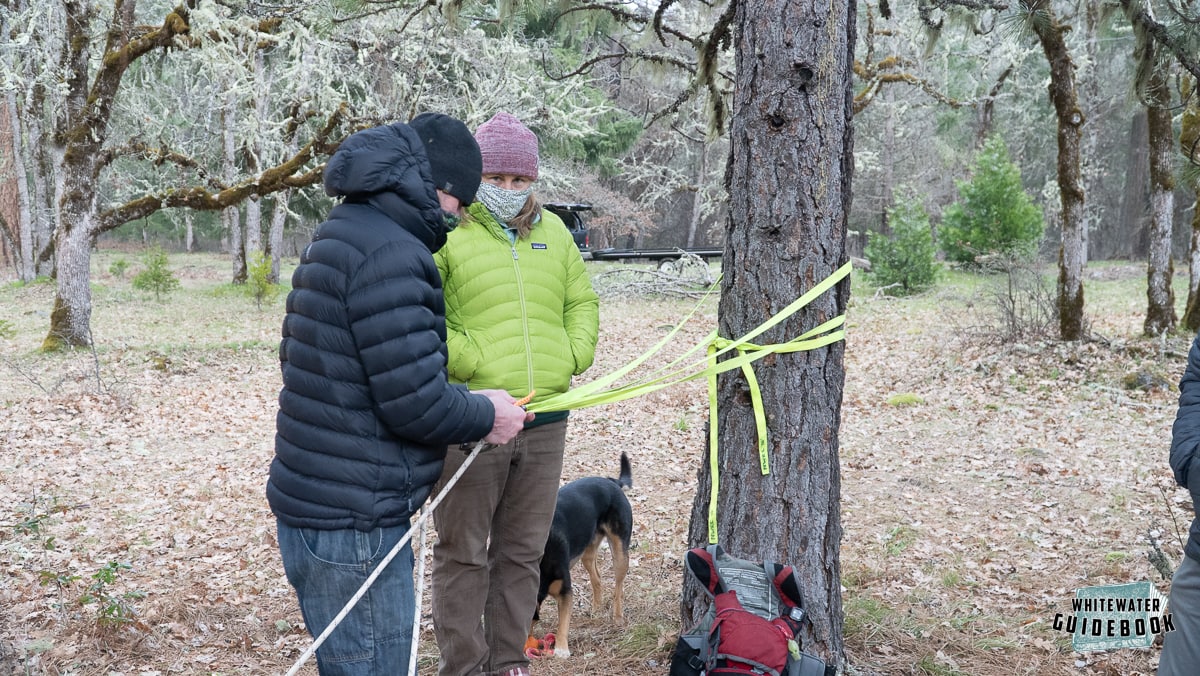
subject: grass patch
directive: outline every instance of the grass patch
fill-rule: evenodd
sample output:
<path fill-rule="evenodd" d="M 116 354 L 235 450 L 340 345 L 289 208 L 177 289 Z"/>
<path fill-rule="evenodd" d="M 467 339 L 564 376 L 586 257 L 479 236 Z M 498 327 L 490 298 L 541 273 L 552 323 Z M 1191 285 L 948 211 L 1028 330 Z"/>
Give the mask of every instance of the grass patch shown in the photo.
<path fill-rule="evenodd" d="M 657 653 L 669 644 L 677 632 L 672 628 L 660 623 L 654 623 L 642 622 L 629 625 L 616 643 L 618 653 L 625 656 L 638 658 Z"/>
<path fill-rule="evenodd" d="M 851 595 L 846 598 L 844 604 L 844 625 L 843 632 L 846 637 L 856 637 L 861 640 L 872 637 L 876 637 L 886 629 L 902 625 L 906 621 L 904 617 L 875 599 L 867 596 Z"/>
<path fill-rule="evenodd" d="M 913 393 L 899 393 L 889 397 L 887 402 L 890 406 L 901 407 L 918 405 L 924 403 L 924 399 Z"/>
<path fill-rule="evenodd" d="M 893 527 L 889 530 L 885 539 L 885 549 L 888 554 L 892 556 L 900 554 L 918 540 L 919 533 L 914 527 L 905 524 Z"/>
<path fill-rule="evenodd" d="M 924 655 L 914 666 L 915 673 L 931 676 L 965 676 L 965 672 L 962 671 L 955 666 L 939 662 L 936 656 L 932 655 Z"/>

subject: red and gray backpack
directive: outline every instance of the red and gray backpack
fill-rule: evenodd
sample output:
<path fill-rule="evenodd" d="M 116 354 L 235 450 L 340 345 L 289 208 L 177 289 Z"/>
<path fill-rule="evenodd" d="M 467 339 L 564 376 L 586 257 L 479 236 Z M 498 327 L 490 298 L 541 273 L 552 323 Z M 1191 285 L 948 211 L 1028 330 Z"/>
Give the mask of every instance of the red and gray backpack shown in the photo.
<path fill-rule="evenodd" d="M 799 581 L 791 566 L 769 562 L 759 563 L 727 555 L 718 545 L 688 550 L 686 557 L 687 570 L 701 585 L 712 600 L 712 605 L 697 625 L 680 636 L 672 659 L 670 676 L 707 676 L 755 674 L 769 676 L 823 676 L 836 673 L 836 668 L 828 666 L 819 658 L 800 652 L 798 643 L 799 629 L 805 619 Z"/>

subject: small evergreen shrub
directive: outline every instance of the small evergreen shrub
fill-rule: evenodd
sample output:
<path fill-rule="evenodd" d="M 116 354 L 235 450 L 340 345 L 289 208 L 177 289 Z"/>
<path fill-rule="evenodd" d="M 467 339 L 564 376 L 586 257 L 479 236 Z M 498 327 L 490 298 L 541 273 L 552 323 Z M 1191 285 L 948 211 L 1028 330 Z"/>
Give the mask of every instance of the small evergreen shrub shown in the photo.
<path fill-rule="evenodd" d="M 899 202 L 889 210 L 889 221 L 893 230 L 892 238 L 888 238 L 879 233 L 872 233 L 864 252 L 871 264 L 870 279 L 877 287 L 884 288 L 892 295 L 906 295 L 921 292 L 931 287 L 936 283 L 941 266 L 935 259 L 936 252 L 928 215 L 916 199 L 906 199 Z"/>
<path fill-rule="evenodd" d="M 167 294 L 180 287 L 180 283 L 168 266 L 168 254 L 160 248 L 155 248 L 146 252 L 143 257 L 145 268 L 133 278 L 132 285 L 135 289 L 153 292 L 157 300 L 161 301 L 164 294 Z"/>
<path fill-rule="evenodd" d="M 261 310 L 264 302 L 271 303 L 277 298 L 280 292 L 280 285 L 271 282 L 272 270 L 272 260 L 263 252 L 257 252 L 248 260 L 246 290 L 256 302 L 257 309 Z"/>
<path fill-rule="evenodd" d="M 1022 187 L 1019 168 L 1011 161 L 1006 144 L 999 136 L 992 136 L 984 145 L 977 158 L 971 180 L 957 182 L 960 199 L 945 210 L 939 233 L 939 240 L 948 260 L 975 267 L 979 256 L 994 255 L 1032 257 L 1043 235 L 1044 227 L 1042 213 Z"/>
<path fill-rule="evenodd" d="M 118 278 L 119 279 L 123 279 L 125 273 L 129 267 L 129 262 L 123 258 L 119 258 L 112 263 L 109 268 L 109 273 Z"/>

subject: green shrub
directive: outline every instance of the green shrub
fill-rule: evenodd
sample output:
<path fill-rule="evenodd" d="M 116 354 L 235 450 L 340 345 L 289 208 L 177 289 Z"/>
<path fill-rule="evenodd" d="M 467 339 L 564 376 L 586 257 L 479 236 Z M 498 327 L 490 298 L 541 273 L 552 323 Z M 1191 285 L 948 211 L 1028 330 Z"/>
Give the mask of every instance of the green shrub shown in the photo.
<path fill-rule="evenodd" d="M 885 288 L 893 295 L 907 295 L 928 289 L 936 283 L 941 266 L 935 260 L 935 249 L 928 215 L 916 199 L 907 199 L 899 202 L 889 210 L 889 219 L 893 232 L 892 237 L 888 238 L 879 233 L 872 233 L 864 252 L 871 264 L 870 279 L 878 287 Z"/>
<path fill-rule="evenodd" d="M 162 296 L 180 287 L 180 283 L 168 266 L 168 255 L 160 248 L 155 248 L 146 252 L 143 257 L 145 268 L 133 278 L 132 285 L 135 289 L 153 292 L 157 300 L 162 300 Z"/>
<path fill-rule="evenodd" d="M 129 262 L 123 258 L 119 258 L 112 263 L 109 268 L 109 273 L 118 278 L 119 279 L 123 279 L 126 271 L 129 267 Z"/>
<path fill-rule="evenodd" d="M 1022 188 L 1019 168 L 1010 159 L 1007 147 L 1001 138 L 994 136 L 985 143 L 977 158 L 971 180 L 957 182 L 960 199 L 945 210 L 938 238 L 948 260 L 972 266 L 976 265 L 978 256 L 991 254 L 1032 256 L 1043 234 L 1044 226 L 1041 212 Z"/>
<path fill-rule="evenodd" d="M 261 310 L 264 302 L 273 302 L 278 296 L 280 292 L 280 285 L 271 282 L 272 274 L 272 262 L 269 256 L 262 252 L 257 252 L 248 260 L 246 290 L 255 300 L 257 307 Z"/>
<path fill-rule="evenodd" d="M 146 593 L 139 591 L 119 593 L 113 591 L 121 571 L 131 569 L 130 564 L 111 561 L 91 575 L 93 581 L 78 601 L 81 606 L 95 603 L 97 607 L 96 614 L 97 624 L 101 626 L 118 626 L 135 621 L 137 613 L 131 602 L 145 597 Z M 46 584 L 44 577 L 42 584 Z"/>

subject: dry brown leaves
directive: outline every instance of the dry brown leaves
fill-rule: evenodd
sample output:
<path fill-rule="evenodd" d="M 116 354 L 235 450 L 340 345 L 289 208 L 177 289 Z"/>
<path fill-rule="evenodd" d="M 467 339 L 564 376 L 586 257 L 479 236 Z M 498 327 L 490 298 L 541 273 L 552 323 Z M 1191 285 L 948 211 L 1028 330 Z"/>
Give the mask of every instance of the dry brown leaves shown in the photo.
<path fill-rule="evenodd" d="M 1048 627 L 1055 612 L 1066 612 L 1076 587 L 1152 579 L 1164 593 L 1168 587 L 1146 563 L 1146 530 L 1157 532 L 1172 563 L 1181 555 L 1173 518 L 1186 528 L 1186 498 L 1172 487 L 1165 460 L 1175 396 L 1169 390 L 1125 390 L 1120 378 L 1133 368 L 1155 368 L 1172 382 L 1179 376 L 1186 339 L 1172 339 L 1166 357 L 1156 341 L 1140 341 L 1136 298 L 1107 311 L 1097 330 L 1125 342 L 988 346 L 959 342 L 938 308 L 953 307 L 951 300 L 876 301 L 855 299 L 849 318 L 846 392 L 841 433 L 844 606 L 850 674 L 1152 674 L 1158 649 L 1082 655 L 1071 652 L 1069 637 Z M 6 571 L 0 590 L 0 671 L 37 674 L 282 674 L 310 642 L 278 560 L 273 521 L 262 493 L 271 452 L 278 374 L 275 348 L 280 308 L 258 312 L 249 299 L 216 295 L 158 305 L 131 293 L 98 291 L 94 327 L 101 347 L 97 355 L 37 356 L 33 351 L 45 326 L 52 290 L 36 286 L 0 290 L 0 313 L 18 328 L 18 337 L 4 342 L 0 370 L 0 556 Z M 538 661 L 535 674 L 663 674 L 677 632 L 683 553 L 702 449 L 706 402 L 703 382 L 693 382 L 641 398 L 573 413 L 564 479 L 615 474 L 621 450 L 633 458 L 635 539 L 624 627 L 613 627 L 605 610 L 592 613 L 587 585 L 581 585 L 569 659 Z M 691 301 L 605 300 L 597 375 L 610 372 L 657 341 L 690 307 Z M 127 564 L 101 591 L 102 602 L 79 603 L 98 572 L 111 562 Z M 98 624 L 105 601 L 125 600 L 134 620 L 115 627 Z M 716 323 L 710 306 L 675 344 L 691 347 Z M 423 673 L 434 673 L 436 649 L 426 620 L 419 651 Z M 202 290 L 213 284 L 209 267 L 197 266 L 184 287 Z M 548 602 L 541 631 L 553 627 L 555 612 Z"/>

